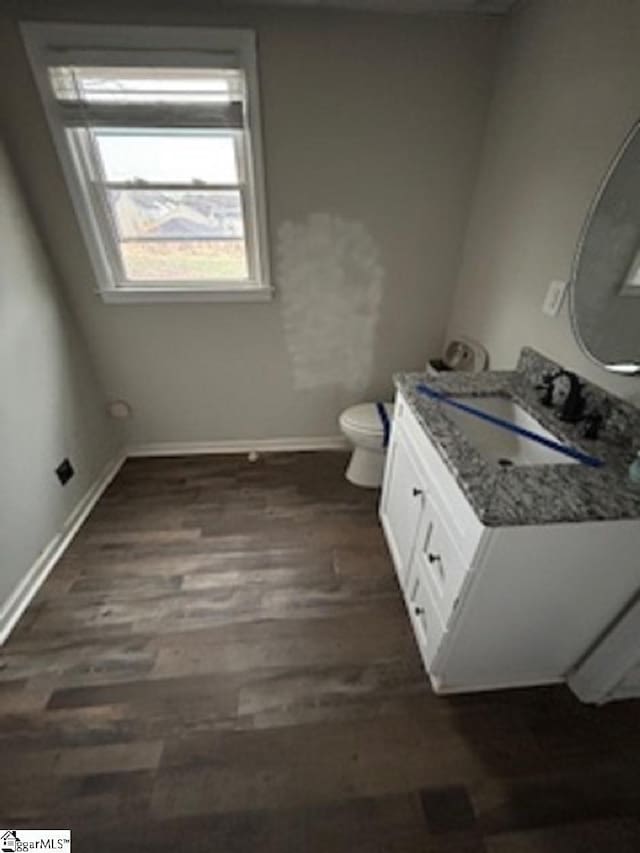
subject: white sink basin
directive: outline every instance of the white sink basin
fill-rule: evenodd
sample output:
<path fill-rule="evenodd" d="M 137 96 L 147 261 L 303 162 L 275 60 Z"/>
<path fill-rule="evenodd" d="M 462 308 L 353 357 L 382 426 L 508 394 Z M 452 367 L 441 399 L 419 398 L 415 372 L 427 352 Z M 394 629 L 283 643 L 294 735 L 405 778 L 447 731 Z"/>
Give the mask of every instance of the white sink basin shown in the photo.
<path fill-rule="evenodd" d="M 576 464 L 576 460 L 519 434 L 493 424 L 471 414 L 451 406 L 445 406 L 445 413 L 456 425 L 466 437 L 488 461 L 507 467 L 513 465 L 519 466 L 553 464 Z M 459 403 L 473 407 L 487 414 L 500 418 L 539 435 L 544 438 L 561 443 L 533 417 L 510 398 L 495 396 L 493 397 L 460 397 L 452 399 Z"/>

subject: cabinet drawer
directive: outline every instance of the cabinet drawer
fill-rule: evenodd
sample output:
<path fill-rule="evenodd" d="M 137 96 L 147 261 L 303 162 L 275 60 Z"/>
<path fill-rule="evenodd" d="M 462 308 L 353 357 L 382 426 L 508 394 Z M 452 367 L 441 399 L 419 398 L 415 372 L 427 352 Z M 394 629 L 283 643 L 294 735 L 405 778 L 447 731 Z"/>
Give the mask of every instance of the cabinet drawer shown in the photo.
<path fill-rule="evenodd" d="M 428 437 L 402 394 L 398 392 L 393 421 L 402 425 L 403 430 L 410 442 L 415 455 L 419 458 L 424 475 L 428 481 L 430 495 L 440 515 L 448 520 L 451 533 L 466 563 L 470 563 L 474 557 L 485 529 L 479 520 L 454 478 Z"/>
<path fill-rule="evenodd" d="M 423 575 L 414 565 L 408 579 L 405 595 L 405 600 L 418 646 L 426 669 L 430 671 L 445 632 Z"/>
<path fill-rule="evenodd" d="M 414 556 L 415 567 L 424 577 L 443 624 L 447 625 L 450 619 L 458 596 L 469 568 L 456 546 L 446 523 L 441 516 L 434 502 L 427 496 L 425 500 L 424 520 L 418 535 Z"/>

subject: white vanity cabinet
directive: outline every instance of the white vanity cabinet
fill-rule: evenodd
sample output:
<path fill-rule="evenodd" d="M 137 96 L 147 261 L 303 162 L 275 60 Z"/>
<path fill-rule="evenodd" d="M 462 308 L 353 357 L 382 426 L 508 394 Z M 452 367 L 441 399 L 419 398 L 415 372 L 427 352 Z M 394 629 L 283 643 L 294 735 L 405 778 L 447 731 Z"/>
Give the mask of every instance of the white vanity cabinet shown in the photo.
<path fill-rule="evenodd" d="M 546 683 L 565 679 L 640 586 L 640 525 L 635 521 L 595 522 L 498 527 L 483 526 L 403 396 L 398 392 L 381 496 L 380 518 L 425 668 L 437 692 L 456 692 Z M 615 542 L 616 565 L 611 566 L 611 552 Z"/>

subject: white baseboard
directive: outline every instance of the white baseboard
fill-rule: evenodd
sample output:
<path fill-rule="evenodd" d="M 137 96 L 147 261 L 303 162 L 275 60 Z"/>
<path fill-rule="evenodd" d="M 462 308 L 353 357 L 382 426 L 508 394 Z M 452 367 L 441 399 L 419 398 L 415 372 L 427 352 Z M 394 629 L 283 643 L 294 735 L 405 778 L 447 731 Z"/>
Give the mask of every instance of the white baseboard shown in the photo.
<path fill-rule="evenodd" d="M 505 682 L 490 682 L 474 685 L 443 685 L 440 677 L 428 674 L 434 692 L 440 695 L 450 695 L 460 693 L 498 691 L 510 689 L 522 689 L 547 686 L 564 683 L 566 679 L 561 676 L 543 676 L 534 674 Z"/>
<path fill-rule="evenodd" d="M 249 439 L 196 442 L 168 442 L 134 443 L 129 446 L 127 454 L 132 457 L 193 455 L 200 454 L 229 454 L 233 453 L 338 450 L 348 449 L 348 443 L 343 437 L 335 436 L 262 439 Z"/>
<path fill-rule="evenodd" d="M 50 541 L 0 609 L 0 646 L 4 643 L 27 607 L 69 545 L 98 500 L 119 470 L 126 458 L 126 454 L 122 453 L 106 465 L 97 479 L 76 505 L 68 517 L 59 533 Z"/>

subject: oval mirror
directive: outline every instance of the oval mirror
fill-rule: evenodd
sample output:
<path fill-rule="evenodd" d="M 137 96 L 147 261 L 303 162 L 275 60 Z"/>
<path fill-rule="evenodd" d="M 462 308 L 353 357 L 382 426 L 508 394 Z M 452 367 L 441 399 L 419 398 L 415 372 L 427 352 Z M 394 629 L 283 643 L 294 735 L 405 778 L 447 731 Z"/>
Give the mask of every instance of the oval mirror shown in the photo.
<path fill-rule="evenodd" d="M 607 370 L 628 374 L 640 373 L 640 121 L 632 129 L 608 170 L 587 215 L 577 247 L 571 274 L 571 318 L 575 336 L 586 354 Z"/>

